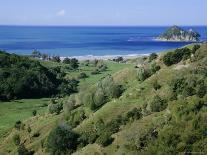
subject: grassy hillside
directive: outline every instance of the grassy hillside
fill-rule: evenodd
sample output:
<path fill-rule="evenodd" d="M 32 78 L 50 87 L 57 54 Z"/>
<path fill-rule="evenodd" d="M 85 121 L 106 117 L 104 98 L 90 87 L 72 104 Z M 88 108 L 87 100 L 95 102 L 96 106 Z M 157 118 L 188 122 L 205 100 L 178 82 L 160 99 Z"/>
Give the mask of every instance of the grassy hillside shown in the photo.
<path fill-rule="evenodd" d="M 147 57 L 130 60 L 125 63 L 104 62 L 108 68 L 97 74 L 91 74 L 98 66 L 88 65 L 82 62 L 78 70 L 70 71 L 67 70 L 66 79 L 78 78 L 80 73 L 85 72 L 89 77 L 80 80 L 79 88 L 78 92 L 72 95 L 57 99 L 56 104 L 63 103 L 63 110 L 59 113 L 50 114 L 46 113 L 29 118 L 21 123 L 20 128 L 14 128 L 3 138 L 0 144 L 0 154 L 17 154 L 17 152 L 23 150 L 29 153 L 40 154 L 73 154 L 77 155 L 106 154 L 133 154 L 178 154 L 207 153 L 207 126 L 206 122 L 207 112 L 207 66 L 206 62 L 207 58 L 207 43 L 200 46 L 195 45 L 163 53 L 158 55 L 154 54 Z M 51 65 L 47 62 L 41 62 L 49 68 L 56 67 L 54 63 Z M 65 65 L 61 64 L 63 70 L 65 70 Z M 27 129 L 30 127 L 31 131 Z"/>

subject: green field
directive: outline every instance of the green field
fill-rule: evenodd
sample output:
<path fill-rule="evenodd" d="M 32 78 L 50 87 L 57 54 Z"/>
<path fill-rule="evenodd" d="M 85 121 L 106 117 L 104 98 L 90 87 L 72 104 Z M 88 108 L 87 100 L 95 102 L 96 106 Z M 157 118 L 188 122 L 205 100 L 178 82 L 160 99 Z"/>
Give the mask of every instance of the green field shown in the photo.
<path fill-rule="evenodd" d="M 49 99 L 46 98 L 42 99 L 27 99 L 17 100 L 9 102 L 0 102 L 0 123 L 1 121 L 0 130 L 0 138 L 14 126 L 15 122 L 20 120 L 23 121 L 29 118 L 30 117 L 32 117 L 32 112 L 33 110 L 37 110 L 37 115 L 42 114 L 47 111 L 47 106 Z"/>

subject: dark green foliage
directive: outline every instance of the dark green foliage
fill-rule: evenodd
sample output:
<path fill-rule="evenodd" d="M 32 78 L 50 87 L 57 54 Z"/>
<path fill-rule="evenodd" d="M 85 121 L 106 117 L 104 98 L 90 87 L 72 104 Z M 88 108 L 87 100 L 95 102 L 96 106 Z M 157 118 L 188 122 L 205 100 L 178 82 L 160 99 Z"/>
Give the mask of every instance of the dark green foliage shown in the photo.
<path fill-rule="evenodd" d="M 153 99 L 151 103 L 150 104 L 150 108 L 152 112 L 159 112 L 167 108 L 167 104 L 168 105 L 165 100 L 161 99 L 162 98 L 156 95 Z"/>
<path fill-rule="evenodd" d="M 153 80 L 153 84 L 152 84 L 154 89 L 157 90 L 158 90 L 162 87 L 161 86 L 156 79 L 154 82 Z"/>
<path fill-rule="evenodd" d="M 168 53 L 164 55 L 163 60 L 164 64 L 168 66 L 172 66 L 171 65 L 179 63 L 181 60 L 186 60 L 190 58 L 191 54 L 191 50 L 187 48 L 183 48 L 181 49 L 177 49 L 173 52 L 168 52 Z"/>
<path fill-rule="evenodd" d="M 75 150 L 76 150 L 78 143 L 78 138 L 79 136 L 74 132 L 72 130 L 69 126 L 65 124 L 60 124 L 62 125 L 59 125 L 51 131 L 49 135 L 47 140 L 47 144 L 46 146 L 48 151 L 53 155 L 58 155 L 62 154 L 71 153 Z"/>
<path fill-rule="evenodd" d="M 193 54 L 197 53 L 196 52 L 200 47 L 200 45 L 194 45 L 192 51 Z"/>
<path fill-rule="evenodd" d="M 97 143 L 103 146 L 104 147 L 110 145 L 113 141 L 114 139 L 111 137 L 111 133 L 105 132 L 103 133 L 97 138 L 96 143 Z"/>
<path fill-rule="evenodd" d="M 31 56 L 35 58 L 41 58 L 41 54 L 42 55 L 39 51 L 35 50 L 33 51 Z"/>
<path fill-rule="evenodd" d="M 198 86 L 197 93 L 196 93 L 198 97 L 203 98 L 205 95 L 207 91 L 207 87 L 206 87 L 204 82 L 202 79 L 200 82 L 199 80 Z"/>
<path fill-rule="evenodd" d="M 33 155 L 34 153 L 34 151 L 30 151 L 27 149 L 26 148 L 24 145 L 25 144 L 21 144 L 18 148 L 18 150 L 17 150 L 19 155 Z"/>
<path fill-rule="evenodd" d="M 29 133 L 31 133 L 32 130 L 30 126 L 28 126 L 27 131 Z"/>
<path fill-rule="evenodd" d="M 65 58 L 63 61 L 63 63 L 68 64 L 70 65 L 71 69 L 75 69 L 74 70 L 78 68 L 79 66 L 79 64 L 78 60 L 74 58 L 70 59 L 69 58 Z"/>
<path fill-rule="evenodd" d="M 21 140 L 19 135 L 17 134 L 16 133 L 13 137 L 14 144 L 18 146 L 19 145 L 20 145 Z"/>
<path fill-rule="evenodd" d="M 123 60 L 123 57 L 116 57 L 118 58 L 114 58 L 113 61 L 118 62 L 123 62 L 124 58 Z"/>
<path fill-rule="evenodd" d="M 68 121 L 69 123 L 72 127 L 76 127 L 78 125 L 85 119 L 86 119 L 86 116 L 84 111 L 82 110 L 76 110 L 78 111 L 71 112 L 69 115 Z"/>
<path fill-rule="evenodd" d="M 20 130 L 22 125 L 22 122 L 21 121 L 17 121 L 15 124 L 15 128 L 18 130 Z"/>
<path fill-rule="evenodd" d="M 143 81 L 147 79 L 149 76 L 150 78 L 150 73 L 149 69 L 142 67 L 138 69 L 138 79 L 139 81 Z"/>
<path fill-rule="evenodd" d="M 63 108 L 63 107 L 62 103 L 50 103 L 48 106 L 49 111 L 51 114 L 55 113 L 56 114 L 60 114 L 60 113 Z"/>
<path fill-rule="evenodd" d="M 14 54 L 10 54 L 4 53 L 0 55 L 0 100 L 8 100 L 16 98 L 26 98 L 47 97 L 57 93 L 57 88 L 61 82 L 61 80 L 56 78 L 56 75 L 54 74 L 46 68 L 41 65 L 39 61 L 37 61 L 31 60 L 27 57 L 18 56 Z"/>
<path fill-rule="evenodd" d="M 100 71 L 98 69 L 94 69 L 91 73 L 93 75 L 100 74 Z"/>
<path fill-rule="evenodd" d="M 39 132 L 35 132 L 33 135 L 33 137 L 39 137 L 40 135 L 40 133 Z"/>
<path fill-rule="evenodd" d="M 34 110 L 32 112 L 33 116 L 36 116 L 37 112 L 38 111 Z"/>
<path fill-rule="evenodd" d="M 58 63 L 62 61 L 61 60 L 59 56 L 58 55 L 54 55 L 53 57 L 52 55 L 51 61 L 58 62 Z"/>
<path fill-rule="evenodd" d="M 156 59 L 157 59 L 158 55 L 155 53 L 151 53 L 149 57 L 149 62 L 151 62 Z"/>
<path fill-rule="evenodd" d="M 78 79 L 84 79 L 88 77 L 87 74 L 82 72 L 82 74 L 81 72 L 78 76 Z"/>
<path fill-rule="evenodd" d="M 135 108 L 133 109 L 127 113 L 126 117 L 129 119 L 136 120 L 141 118 L 142 116 L 142 112 L 141 108 L 137 109 L 139 108 Z"/>
<path fill-rule="evenodd" d="M 155 63 L 157 62 L 152 62 L 150 65 L 150 71 L 151 75 L 152 75 L 158 71 L 159 71 L 161 67 L 160 66 Z"/>
<path fill-rule="evenodd" d="M 100 107 L 104 104 L 109 101 L 113 98 L 119 98 L 123 91 L 123 88 L 119 85 L 116 84 L 113 79 L 112 76 L 108 75 L 98 83 L 94 90 L 92 90 L 91 94 L 88 95 L 86 99 L 87 100 L 89 101 L 90 108 L 93 110 L 95 110 Z"/>
<path fill-rule="evenodd" d="M 78 91 L 77 89 L 79 81 L 78 81 L 74 79 L 71 79 L 67 80 L 63 80 L 61 84 L 59 85 L 58 90 L 60 93 L 60 94 L 65 95 L 69 95 Z"/>

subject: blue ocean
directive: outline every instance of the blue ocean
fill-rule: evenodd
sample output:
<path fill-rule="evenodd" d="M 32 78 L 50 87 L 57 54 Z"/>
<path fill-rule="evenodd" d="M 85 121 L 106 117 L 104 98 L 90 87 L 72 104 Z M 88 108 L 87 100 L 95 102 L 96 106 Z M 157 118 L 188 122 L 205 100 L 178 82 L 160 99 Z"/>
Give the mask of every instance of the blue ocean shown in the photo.
<path fill-rule="evenodd" d="M 154 38 L 161 34 L 161 33 L 167 29 L 167 27 L 73 27 L 31 26 L 0 26 L 0 49 L 5 50 L 11 53 L 15 53 L 25 55 L 31 54 L 32 50 L 38 50 L 43 53 L 46 53 L 51 55 L 68 56 L 79 56 L 92 55 L 96 56 L 113 55 L 121 55 L 144 54 L 148 54 L 154 52 L 158 52 L 170 49 L 177 48 L 189 44 L 185 42 L 163 42 L 155 41 Z M 189 29 L 191 28 L 201 34 L 201 41 L 207 40 L 207 26 L 197 26 L 195 27 L 182 27 L 185 29 Z"/>

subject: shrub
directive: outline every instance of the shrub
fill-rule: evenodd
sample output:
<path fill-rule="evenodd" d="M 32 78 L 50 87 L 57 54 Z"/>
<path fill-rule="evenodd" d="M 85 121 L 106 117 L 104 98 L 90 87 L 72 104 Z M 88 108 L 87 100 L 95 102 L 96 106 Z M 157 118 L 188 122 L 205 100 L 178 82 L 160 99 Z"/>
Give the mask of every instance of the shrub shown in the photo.
<path fill-rule="evenodd" d="M 39 137 L 40 135 L 40 133 L 39 132 L 35 132 L 33 135 L 33 137 Z"/>
<path fill-rule="evenodd" d="M 97 138 L 96 143 L 97 143 L 103 146 L 104 147 L 108 146 L 109 145 L 113 142 L 114 139 L 111 137 L 111 133 L 107 132 L 104 132 Z"/>
<path fill-rule="evenodd" d="M 16 133 L 13 137 L 13 140 L 15 145 L 19 145 L 21 141 L 20 138 L 21 137 L 17 134 Z"/>
<path fill-rule="evenodd" d="M 161 99 L 160 97 L 156 95 L 153 99 L 151 103 L 150 102 L 150 107 L 152 112 L 159 112 L 167 108 L 167 104 L 165 100 Z"/>
<path fill-rule="evenodd" d="M 86 73 L 80 73 L 78 76 L 79 79 L 84 79 L 88 77 Z"/>
<path fill-rule="evenodd" d="M 54 113 L 59 114 L 63 108 L 63 107 L 62 103 L 50 103 L 48 106 L 49 111 L 52 115 Z"/>
<path fill-rule="evenodd" d="M 71 80 L 65 80 L 60 84 L 58 88 L 59 92 L 63 95 L 69 95 L 78 91 L 77 89 L 79 81 L 78 81 L 74 79 L 69 79 Z"/>
<path fill-rule="evenodd" d="M 155 53 L 151 53 L 149 57 L 149 62 L 153 61 L 153 60 L 157 59 L 158 55 Z"/>
<path fill-rule="evenodd" d="M 191 53 L 190 49 L 186 48 L 181 48 L 183 49 L 177 49 L 173 52 L 168 52 L 168 53 L 164 55 L 163 60 L 164 64 L 168 66 L 172 66 L 171 65 L 179 63 L 182 59 L 186 60 L 186 59 L 190 58 L 191 54 Z"/>
<path fill-rule="evenodd" d="M 138 79 L 139 81 L 143 81 L 147 79 L 149 76 L 150 78 L 150 74 L 149 70 L 143 67 L 142 67 L 138 69 Z"/>
<path fill-rule="evenodd" d="M 195 54 L 195 53 L 200 47 L 200 45 L 194 45 L 192 49 L 192 53 Z"/>
<path fill-rule="evenodd" d="M 28 133 L 32 133 L 30 132 L 32 131 L 30 126 L 28 126 L 27 131 Z"/>
<path fill-rule="evenodd" d="M 75 150 L 76 150 L 78 143 L 77 144 L 79 136 L 74 132 L 72 130 L 69 126 L 65 124 L 60 124 L 62 125 L 59 125 L 51 131 L 48 137 L 47 142 L 47 146 L 46 144 L 47 149 L 50 153 L 54 155 L 58 155 L 62 154 L 71 153 Z"/>
<path fill-rule="evenodd" d="M 135 108 L 133 109 L 127 113 L 127 118 L 130 119 L 136 120 L 141 118 L 142 116 L 142 112 L 141 108 L 137 109 L 139 108 Z"/>
<path fill-rule="evenodd" d="M 154 82 L 153 80 L 153 84 L 152 84 L 154 89 L 157 90 L 158 90 L 162 87 L 161 86 L 156 79 Z"/>
<path fill-rule="evenodd" d="M 205 95 L 207 91 L 207 89 L 205 85 L 203 80 L 201 81 L 199 81 L 198 89 L 197 92 L 197 96 L 201 98 L 203 98 Z"/>
<path fill-rule="evenodd" d="M 24 144 L 21 144 L 18 148 L 18 154 L 21 155 L 33 155 L 34 153 L 34 151 L 29 151 L 29 150 L 25 148 Z"/>
<path fill-rule="evenodd" d="M 150 69 L 151 75 L 155 73 L 160 70 L 161 67 L 160 66 L 155 63 L 157 62 L 152 62 L 150 65 Z"/>
<path fill-rule="evenodd" d="M 94 69 L 91 73 L 93 75 L 100 74 L 100 71 L 98 69 Z"/>
<path fill-rule="evenodd" d="M 21 121 L 17 121 L 15 124 L 15 128 L 18 130 L 20 130 L 22 125 L 22 122 Z"/>
<path fill-rule="evenodd" d="M 36 116 L 37 112 L 36 110 L 33 110 L 32 114 L 34 115 L 32 116 Z"/>

